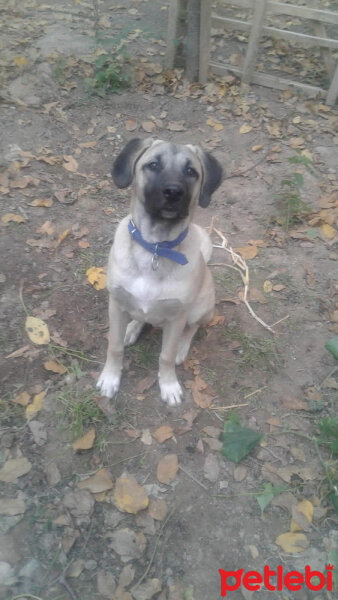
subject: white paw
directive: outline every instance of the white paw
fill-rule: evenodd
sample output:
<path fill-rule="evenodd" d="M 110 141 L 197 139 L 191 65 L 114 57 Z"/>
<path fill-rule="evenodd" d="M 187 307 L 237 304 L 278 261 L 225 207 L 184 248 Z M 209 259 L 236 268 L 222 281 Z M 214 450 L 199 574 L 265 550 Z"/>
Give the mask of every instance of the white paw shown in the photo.
<path fill-rule="evenodd" d="M 143 327 L 144 323 L 134 320 L 133 320 L 128 324 L 127 328 L 124 341 L 124 345 L 127 346 L 132 345 L 135 343 L 139 336 Z"/>
<path fill-rule="evenodd" d="M 182 389 L 180 385 L 177 380 L 175 382 L 164 384 L 160 384 L 161 396 L 162 400 L 170 406 L 177 406 L 181 404 L 183 394 Z"/>
<path fill-rule="evenodd" d="M 102 396 L 107 396 L 105 397 L 111 398 L 115 395 L 119 388 L 120 382 L 120 376 L 108 371 L 103 370 L 99 378 L 96 386 L 100 391 Z"/>

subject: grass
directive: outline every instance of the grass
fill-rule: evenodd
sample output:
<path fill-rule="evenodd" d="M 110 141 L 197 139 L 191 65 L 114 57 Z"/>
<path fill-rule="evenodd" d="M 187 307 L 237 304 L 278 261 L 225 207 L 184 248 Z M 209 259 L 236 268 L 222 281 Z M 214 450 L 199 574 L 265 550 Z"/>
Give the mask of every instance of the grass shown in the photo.
<path fill-rule="evenodd" d="M 232 341 L 237 341 L 240 345 L 236 350 L 238 353 L 238 362 L 241 366 L 248 367 L 258 367 L 267 370 L 272 370 L 279 362 L 279 358 L 276 349 L 274 340 L 270 338 L 263 338 L 252 336 L 248 336 L 245 334 L 237 327 L 225 327 L 222 334 L 223 339 L 225 343 L 229 343 Z"/>
<path fill-rule="evenodd" d="M 142 339 L 138 340 L 136 344 L 127 350 L 131 355 L 137 366 L 145 369 L 152 368 L 157 364 L 158 357 L 159 353 L 157 340 L 155 341 L 152 339 Z"/>
<path fill-rule="evenodd" d="M 0 424 L 2 427 L 18 425 L 23 415 L 24 408 L 21 406 L 12 402 L 11 398 L 14 397 L 20 392 L 12 394 L 10 399 L 9 397 L 0 398 Z"/>
<path fill-rule="evenodd" d="M 298 153 L 294 156 L 287 159 L 289 163 L 298 167 L 298 169 L 288 174 L 280 183 L 281 188 L 276 197 L 282 204 L 282 212 L 281 223 L 287 233 L 290 225 L 302 219 L 302 216 L 310 211 L 309 206 L 301 199 L 301 191 L 304 181 L 303 175 L 299 171 L 299 166 L 304 166 L 308 171 L 312 173 L 311 162 L 307 157 Z"/>
<path fill-rule="evenodd" d="M 60 422 L 60 427 L 66 427 L 74 439 L 76 439 L 83 435 L 86 429 L 102 421 L 104 416 L 93 399 L 94 395 L 91 390 L 78 390 L 73 386 L 64 390 L 59 394 L 58 399 L 60 406 L 60 410 L 58 414 Z"/>

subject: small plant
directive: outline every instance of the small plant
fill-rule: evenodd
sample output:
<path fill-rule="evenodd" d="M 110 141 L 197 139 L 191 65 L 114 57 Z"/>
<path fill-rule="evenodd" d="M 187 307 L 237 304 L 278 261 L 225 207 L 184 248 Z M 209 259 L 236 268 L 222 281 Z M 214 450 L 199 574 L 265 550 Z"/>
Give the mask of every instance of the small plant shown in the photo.
<path fill-rule="evenodd" d="M 68 388 L 60 394 L 59 399 L 61 406 L 61 410 L 59 411 L 60 423 L 61 425 L 65 425 L 75 439 L 84 434 L 86 428 L 102 420 L 103 415 L 93 399 L 93 395 L 91 391 L 79 391 L 75 388 Z"/>
<path fill-rule="evenodd" d="M 126 71 L 126 66 L 125 61 L 114 53 L 106 54 L 107 53 L 99 55 L 94 61 L 93 66 L 93 76 L 85 80 L 87 91 L 92 94 L 96 94 L 103 97 L 108 93 L 119 93 L 129 85 L 129 77 Z"/>
<path fill-rule="evenodd" d="M 285 178 L 281 180 L 281 190 L 277 197 L 283 204 L 283 225 L 286 231 L 288 231 L 289 226 L 300 218 L 301 215 L 310 211 L 309 207 L 301 198 L 301 191 L 304 181 L 303 175 L 297 170 L 295 170 Z M 295 155 L 295 156 L 288 158 L 288 162 L 293 165 L 301 166 L 305 166 L 308 171 L 312 172 L 310 159 L 300 154 Z"/>
<path fill-rule="evenodd" d="M 55 64 L 53 69 L 53 73 L 55 78 L 57 82 L 60 86 L 64 85 L 66 79 L 65 74 L 65 72 L 67 64 L 65 58 L 61 56 L 58 56 L 55 60 Z"/>
<path fill-rule="evenodd" d="M 226 326 L 223 331 L 223 338 L 226 343 L 238 342 L 238 346 L 235 347 L 235 351 L 238 356 L 238 361 L 241 366 L 252 367 L 256 366 L 269 370 L 273 369 L 279 360 L 275 345 L 274 340 L 267 338 L 263 338 L 245 335 L 238 327 L 232 327 Z"/>

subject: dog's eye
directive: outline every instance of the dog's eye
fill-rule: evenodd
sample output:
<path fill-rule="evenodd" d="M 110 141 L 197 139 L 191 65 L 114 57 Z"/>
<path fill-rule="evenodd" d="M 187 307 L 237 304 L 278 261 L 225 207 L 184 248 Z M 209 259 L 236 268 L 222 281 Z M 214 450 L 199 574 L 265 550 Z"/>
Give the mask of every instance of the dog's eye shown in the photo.
<path fill-rule="evenodd" d="M 185 170 L 186 175 L 189 177 L 198 178 L 198 174 L 195 169 L 191 167 L 187 167 Z"/>
<path fill-rule="evenodd" d="M 153 161 L 149 163 L 148 162 L 147 167 L 152 171 L 157 171 L 159 168 L 159 163 L 155 161 Z"/>

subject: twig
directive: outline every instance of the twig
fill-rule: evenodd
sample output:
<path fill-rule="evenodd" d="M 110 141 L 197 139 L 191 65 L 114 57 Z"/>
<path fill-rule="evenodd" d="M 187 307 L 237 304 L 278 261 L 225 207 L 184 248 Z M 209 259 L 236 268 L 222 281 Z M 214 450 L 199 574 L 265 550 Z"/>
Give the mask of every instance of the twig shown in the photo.
<path fill-rule="evenodd" d="M 246 399 L 267 388 L 267 386 L 264 386 L 250 393 L 243 397 L 245 398 L 242 399 Z"/>
<path fill-rule="evenodd" d="M 261 157 L 259 161 L 254 164 L 243 171 L 235 172 L 232 174 L 223 178 L 223 180 L 225 180 L 236 177 L 241 177 L 245 175 L 248 172 L 256 167 L 260 164 L 265 160 L 269 153 L 268 153 Z"/>
<path fill-rule="evenodd" d="M 235 404 L 227 406 L 219 406 L 221 407 L 214 406 L 210 406 L 209 409 L 212 410 L 227 410 L 240 407 L 248 406 L 250 404 L 246 403 L 242 403 L 244 404 Z"/>
<path fill-rule="evenodd" d="M 207 491 L 208 491 L 208 487 L 204 485 L 204 484 L 195 478 L 190 472 L 186 471 L 183 467 L 179 465 L 179 469 L 183 472 L 189 477 L 196 483 L 201 486 L 201 487 Z"/>
<path fill-rule="evenodd" d="M 174 506 L 166 518 L 163 522 L 160 528 L 155 544 L 154 549 L 151 556 L 147 567 L 145 571 L 141 577 L 133 587 L 130 592 L 133 593 L 135 589 L 137 589 L 142 582 L 148 574 L 152 565 L 154 559 L 157 551 L 157 549 L 160 539 L 165 527 L 172 516 L 176 508 L 175 506 Z"/>
<path fill-rule="evenodd" d="M 277 321 L 271 325 L 272 328 L 281 322 L 289 318 L 289 315 L 286 315 L 286 316 Z"/>
<path fill-rule="evenodd" d="M 272 327 L 266 324 L 263 320 L 258 317 L 252 308 L 247 299 L 249 288 L 249 270 L 245 260 L 238 254 L 233 250 L 228 241 L 225 237 L 222 232 L 217 229 L 213 225 L 212 230 L 222 239 L 222 244 L 214 244 L 213 247 L 222 249 L 226 251 L 230 255 L 235 267 L 232 265 L 223 265 L 228 266 L 238 271 L 241 277 L 244 286 L 243 301 L 247 307 L 250 313 L 264 328 L 268 329 L 271 333 L 275 333 Z"/>
<path fill-rule="evenodd" d="M 11 600 L 16 600 L 29 598 L 33 600 L 42 600 L 41 598 L 36 596 L 29 593 L 24 593 L 11 598 Z"/>

